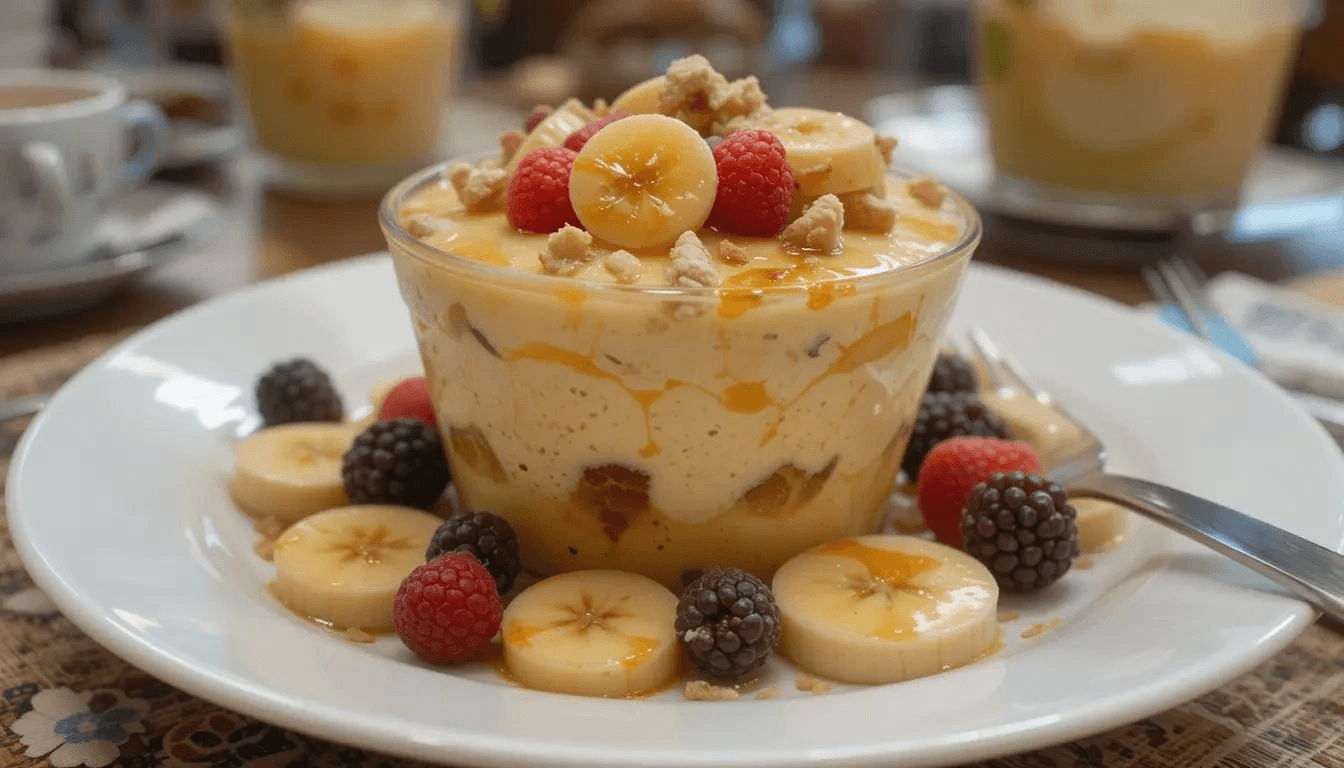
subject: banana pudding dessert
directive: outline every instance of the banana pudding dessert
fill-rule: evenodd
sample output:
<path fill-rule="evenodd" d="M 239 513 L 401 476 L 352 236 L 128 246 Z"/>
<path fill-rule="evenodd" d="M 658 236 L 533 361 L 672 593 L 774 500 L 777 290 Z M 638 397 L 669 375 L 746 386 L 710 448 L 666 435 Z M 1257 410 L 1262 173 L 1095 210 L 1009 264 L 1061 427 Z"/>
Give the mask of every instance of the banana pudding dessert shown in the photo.
<path fill-rule="evenodd" d="M 1075 567 L 1085 518 L 1043 469 L 1063 435 L 1045 416 L 984 389 L 967 362 L 940 353 L 940 338 L 980 229 L 973 210 L 932 180 L 903 177 L 886 169 L 891 143 L 852 117 L 817 110 L 769 107 L 754 78 L 730 82 L 693 56 L 608 105 L 573 102 L 532 114 L 525 129 L 502 136 L 500 155 L 428 169 L 389 192 L 381 213 L 403 297 L 411 312 L 425 374 L 379 385 L 368 417 L 352 419 L 329 374 L 306 358 L 278 363 L 257 380 L 256 397 L 263 428 L 238 443 L 229 490 L 264 533 L 257 553 L 275 565 L 271 594 L 296 613 L 362 643 L 390 630 L 417 659 L 433 665 L 496 661 L 511 682 L 542 691 L 605 697 L 650 696 L 685 681 L 686 698 L 731 701 L 778 674 L 777 652 L 797 666 L 796 689 L 819 694 L 833 683 L 893 683 L 970 664 L 1001 647 L 1000 594 L 1047 591 Z M 909 536 L 879 532 L 899 475 L 917 494 L 922 528 Z M 755 697 L 780 695 L 772 684 Z"/>
<path fill-rule="evenodd" d="M 814 109 L 769 106 L 754 77 L 730 82 L 694 55 L 607 105 L 570 102 L 533 114 L 526 131 L 502 136 L 500 155 L 429 169 L 389 192 L 381 214 L 404 299 L 409 307 L 458 492 L 468 507 L 503 514 L 517 530 L 529 565 L 544 574 L 598 568 L 635 572 L 669 586 L 680 586 L 683 572 L 731 565 L 768 578 L 786 559 L 820 543 L 876 530 L 958 286 L 979 234 L 978 218 L 964 202 L 931 180 L 901 177 L 886 168 L 893 142 L 852 117 Z"/>

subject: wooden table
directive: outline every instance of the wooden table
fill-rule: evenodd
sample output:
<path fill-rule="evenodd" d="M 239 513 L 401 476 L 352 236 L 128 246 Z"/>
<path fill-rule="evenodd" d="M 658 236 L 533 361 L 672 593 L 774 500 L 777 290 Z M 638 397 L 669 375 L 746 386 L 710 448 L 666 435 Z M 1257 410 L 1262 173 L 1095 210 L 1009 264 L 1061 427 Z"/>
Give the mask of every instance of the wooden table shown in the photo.
<path fill-rule="evenodd" d="M 16 557 L 6 529 L 0 525 L 0 764 L 33 766 L 67 765 L 205 766 L 390 766 L 407 764 L 289 732 L 219 708 L 167 686 L 104 651 L 58 614 L 32 585 Z M 0 399 L 50 390 L 129 331 L 192 304 L 270 277 L 384 248 L 374 217 L 377 200 L 311 200 L 261 189 L 253 164 L 243 157 L 220 168 L 177 177 L 172 180 L 209 193 L 220 205 L 227 223 L 217 241 L 167 267 L 107 303 L 77 315 L 0 328 Z M 1344 768 L 1344 631 L 1319 623 L 1269 663 L 1204 697 L 1135 724 L 1077 742 L 985 764 L 1001 768 L 1056 766 L 1288 767 Z M 1344 305 L 1344 279 L 1328 271 L 1344 265 L 1338 232 L 1255 248 L 1207 247 L 1196 255 L 1210 272 L 1233 268 L 1269 279 L 1305 279 L 1308 289 Z M 990 222 L 989 235 L 977 259 L 1034 272 L 1132 304 L 1148 298 L 1134 264 L 1102 267 L 1081 257 L 1071 263 L 1042 261 L 1029 242 L 996 240 L 997 222 Z M 866 76 L 814 73 L 774 89 L 778 103 L 812 103 L 852 112 L 893 83 Z M 78 745 L 52 738 L 52 709 L 97 716 L 120 707 L 129 719 L 107 739 Z M 457 117 L 455 144 L 483 147 L 493 142 L 492 120 L 510 124 L 520 118 L 513 109 L 478 100 L 491 89 L 477 84 L 472 114 Z M 0 479 L 8 469 L 9 455 L 26 423 L 0 424 Z"/>

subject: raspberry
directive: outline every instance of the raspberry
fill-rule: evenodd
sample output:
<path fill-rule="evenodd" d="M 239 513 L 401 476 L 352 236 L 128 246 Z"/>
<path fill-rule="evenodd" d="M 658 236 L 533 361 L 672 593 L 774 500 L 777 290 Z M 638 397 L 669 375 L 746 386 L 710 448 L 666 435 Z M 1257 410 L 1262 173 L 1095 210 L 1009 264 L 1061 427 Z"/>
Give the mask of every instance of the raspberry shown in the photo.
<path fill-rule="evenodd" d="M 786 158 L 784 146 L 772 132 L 761 130 L 743 130 L 728 135 L 713 150 L 718 176 L 716 197 L 706 225 L 727 234 L 756 237 L 773 237 L 779 234 L 787 222 L 794 188 L 793 174 Z"/>
<path fill-rule="evenodd" d="M 958 548 L 963 546 L 960 525 L 962 512 L 976 487 L 996 472 L 1020 471 L 1039 474 L 1043 472 L 1042 464 L 1031 446 L 1023 442 L 977 437 L 957 437 L 939 443 L 928 453 L 919 470 L 918 505 L 925 522 L 940 542 Z"/>
<path fill-rule="evenodd" d="M 580 151 L 590 138 L 599 131 L 611 123 L 623 118 L 631 116 L 630 112 L 623 110 L 616 110 L 603 117 L 586 125 L 570 134 L 566 139 L 563 146 L 576 152 Z"/>
<path fill-rule="evenodd" d="M 392 388 L 384 399 L 378 411 L 378 420 L 385 420 L 405 417 L 417 419 L 432 427 L 437 425 L 437 421 L 430 397 L 427 380 L 421 376 L 405 379 Z"/>
<path fill-rule="evenodd" d="M 1069 571 L 1079 552 L 1076 509 L 1069 503 L 1066 492 L 1058 485 L 1035 474 L 1013 472 L 1008 474 L 996 473 L 975 488 L 962 515 L 960 526 L 966 552 L 981 561 L 992 573 L 1003 590 L 1023 592 L 1041 589 L 1055 582 Z"/>
<path fill-rule="evenodd" d="M 445 663 L 466 659 L 489 642 L 499 630 L 502 616 L 502 606 L 492 577 L 472 555 L 465 553 L 449 553 L 413 570 L 401 584 L 394 599 L 393 612 L 394 628 L 406 646 L 424 660 L 431 663 Z"/>
<path fill-rule="evenodd" d="M 546 105 L 537 105 L 529 115 L 525 122 L 525 129 L 528 134 L 532 131 L 553 111 L 552 108 Z"/>
<path fill-rule="evenodd" d="M 441 524 L 432 537 L 426 551 L 426 562 L 430 561 L 448 552 L 464 552 L 474 555 L 493 577 L 498 591 L 501 595 L 509 590 L 522 570 L 517 534 L 507 520 L 490 512 L 480 511 L 476 512 L 462 511 L 450 516 Z"/>
<path fill-rule="evenodd" d="M 538 233 L 552 233 L 567 225 L 581 226 L 569 197 L 569 179 L 576 153 L 567 148 L 541 148 L 529 152 L 520 162 L 508 187 L 506 195 L 506 209 L 509 223 L 519 230 Z"/>

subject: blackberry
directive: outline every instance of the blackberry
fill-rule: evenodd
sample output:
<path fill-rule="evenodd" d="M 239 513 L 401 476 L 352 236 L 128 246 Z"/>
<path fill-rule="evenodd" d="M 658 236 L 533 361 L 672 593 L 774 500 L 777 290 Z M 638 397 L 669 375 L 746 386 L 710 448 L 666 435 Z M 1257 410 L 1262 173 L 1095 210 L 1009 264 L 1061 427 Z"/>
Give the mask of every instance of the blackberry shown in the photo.
<path fill-rule="evenodd" d="M 1068 572 L 1079 551 L 1076 511 L 1060 486 L 1037 475 L 1018 472 L 996 473 L 974 490 L 959 522 L 966 552 L 982 562 L 992 573 L 1003 590 L 1010 591 L 1031 591 L 1047 587 Z"/>
<path fill-rule="evenodd" d="M 980 400 L 977 394 L 965 392 L 927 392 L 921 401 L 901 466 L 910 482 L 916 481 L 924 459 L 934 446 L 947 439 L 960 436 L 974 436 L 1007 439 L 1010 435 L 1002 419 Z"/>
<path fill-rule="evenodd" d="M 265 427 L 294 422 L 340 422 L 343 418 L 343 403 L 328 374 L 313 362 L 303 357 L 275 364 L 256 381 L 255 395 Z"/>
<path fill-rule="evenodd" d="M 937 358 L 927 388 L 927 392 L 977 392 L 979 387 L 977 374 L 971 364 L 959 356 L 948 353 L 940 353 Z"/>
<path fill-rule="evenodd" d="M 400 418 L 375 422 L 356 437 L 342 459 L 342 479 L 350 503 L 394 504 L 429 509 L 443 492 L 451 477 L 441 439 L 437 431 L 417 419 Z"/>
<path fill-rule="evenodd" d="M 675 630 L 691 662 L 699 669 L 716 678 L 734 678 L 760 668 L 779 644 L 780 628 L 777 608 L 769 587 L 758 578 L 738 568 L 711 570 L 689 584 L 681 596 L 676 613 Z"/>
<path fill-rule="evenodd" d="M 426 563 L 450 552 L 466 552 L 476 557 L 491 575 L 500 594 L 507 593 L 522 570 L 517 534 L 507 520 L 490 512 L 474 512 L 462 511 L 449 516 L 434 533 L 426 551 Z"/>

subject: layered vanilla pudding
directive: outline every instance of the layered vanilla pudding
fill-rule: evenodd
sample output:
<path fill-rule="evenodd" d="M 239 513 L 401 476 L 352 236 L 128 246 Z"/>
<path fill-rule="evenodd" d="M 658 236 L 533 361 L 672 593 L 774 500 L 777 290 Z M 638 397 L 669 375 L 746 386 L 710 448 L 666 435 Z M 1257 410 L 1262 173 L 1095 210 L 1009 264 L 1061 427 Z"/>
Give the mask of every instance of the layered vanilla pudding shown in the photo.
<path fill-rule="evenodd" d="M 456 487 L 467 507 L 501 514 L 515 526 L 530 565 L 544 574 L 596 568 L 636 572 L 679 590 L 685 572 L 732 565 L 768 578 L 787 559 L 819 544 L 874 531 L 882 515 L 961 279 L 980 235 L 979 219 L 966 203 L 931 180 L 905 177 L 886 168 L 892 142 L 851 117 L 818 110 L 770 107 L 753 77 L 729 82 L 696 55 L 607 105 L 570 102 L 533 115 L 525 129 L 501 137 L 502 152 L 421 171 L 387 194 L 381 213 L 402 293 L 411 314 Z"/>
<path fill-rule="evenodd" d="M 1134 198 L 1169 198 L 1223 202 L 1234 200 L 1250 165 L 1276 120 L 1287 71 L 1294 55 L 1307 3 L 1300 0 L 978 0 L 979 75 L 996 166 L 1006 176 L 1061 188 Z"/>

